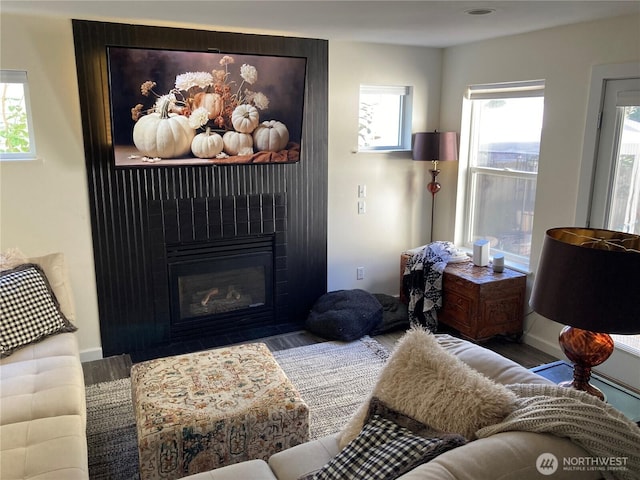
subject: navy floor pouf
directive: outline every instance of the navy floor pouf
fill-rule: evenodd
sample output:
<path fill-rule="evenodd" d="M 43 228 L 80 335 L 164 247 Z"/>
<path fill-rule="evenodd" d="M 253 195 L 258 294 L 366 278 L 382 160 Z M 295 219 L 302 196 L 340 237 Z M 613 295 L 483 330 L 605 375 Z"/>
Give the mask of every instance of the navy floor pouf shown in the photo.
<path fill-rule="evenodd" d="M 352 341 L 360 338 L 370 332 L 382 322 L 383 307 L 374 295 L 360 289 L 340 290 L 327 293 L 320 297 L 313 306 L 306 321 L 306 329 L 317 335 L 330 340 Z"/>
<path fill-rule="evenodd" d="M 377 335 L 401 328 L 408 328 L 410 324 L 408 313 L 408 306 L 398 298 L 390 295 L 382 294 L 373 294 L 383 307 L 382 322 L 375 328 L 370 333 L 371 336 Z"/>

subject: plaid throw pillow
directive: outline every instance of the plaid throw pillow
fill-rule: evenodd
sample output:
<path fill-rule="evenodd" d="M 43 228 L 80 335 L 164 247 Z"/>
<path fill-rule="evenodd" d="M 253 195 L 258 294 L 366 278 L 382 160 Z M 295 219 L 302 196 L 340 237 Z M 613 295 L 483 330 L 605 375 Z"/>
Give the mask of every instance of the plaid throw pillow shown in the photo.
<path fill-rule="evenodd" d="M 374 478 L 393 480 L 422 464 L 427 462 L 445 451 L 465 443 L 465 439 L 458 435 L 444 435 L 440 437 L 428 438 L 422 437 L 384 417 L 374 414 L 365 425 L 361 433 L 322 469 L 306 477 L 315 480 L 337 480 Z"/>
<path fill-rule="evenodd" d="M 75 331 L 76 327 L 71 324 L 60 311 L 58 303 L 44 274 L 40 267 L 34 264 L 24 264 L 13 269 L 0 273 L 0 357 L 7 357 L 16 349 L 31 343 L 41 340 L 50 335 L 58 333 Z"/>

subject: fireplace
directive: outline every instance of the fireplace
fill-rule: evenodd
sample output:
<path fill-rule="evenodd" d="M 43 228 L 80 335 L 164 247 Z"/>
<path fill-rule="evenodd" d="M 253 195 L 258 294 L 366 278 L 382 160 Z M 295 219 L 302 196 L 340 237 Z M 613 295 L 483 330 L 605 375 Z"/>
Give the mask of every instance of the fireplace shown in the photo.
<path fill-rule="evenodd" d="M 326 290 L 327 281 L 328 77 L 328 41 L 285 37 L 73 20 L 73 31 L 82 121 L 102 349 L 103 356 L 130 354 L 134 362 L 252 340 L 301 329 L 312 305 Z M 111 128 L 112 111 L 110 103 L 94 100 L 106 98 L 109 82 L 106 55 L 108 45 L 131 47 L 205 51 L 212 46 L 226 52 L 307 57 L 304 119 L 302 125 L 301 162 L 294 164 L 194 165 L 171 164 L 121 168 L 115 166 Z M 273 235 L 272 294 L 265 290 L 265 303 L 214 315 L 179 315 L 173 321 L 169 274 L 169 262 L 174 270 L 181 260 L 173 255 L 174 247 L 210 246 L 219 242 L 238 241 L 261 235 Z M 272 320 L 255 327 L 243 327 L 239 322 L 260 323 L 256 318 L 271 308 Z M 221 334 L 234 321 L 238 328 Z M 210 332 L 206 337 L 201 328 Z"/>
<path fill-rule="evenodd" d="M 239 237 L 231 241 L 224 241 L 201 244 L 167 246 L 167 255 L 171 317 L 171 336 L 174 340 L 195 335 L 213 335 L 244 328 L 272 324 L 274 317 L 274 235 Z"/>

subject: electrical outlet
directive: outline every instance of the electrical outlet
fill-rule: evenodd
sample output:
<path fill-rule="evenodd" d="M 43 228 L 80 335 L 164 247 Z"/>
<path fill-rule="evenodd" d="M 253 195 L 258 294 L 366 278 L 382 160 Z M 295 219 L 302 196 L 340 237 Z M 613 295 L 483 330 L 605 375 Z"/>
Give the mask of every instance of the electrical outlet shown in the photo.
<path fill-rule="evenodd" d="M 363 280 L 364 278 L 364 267 L 357 267 L 356 272 L 356 274 L 357 280 Z"/>

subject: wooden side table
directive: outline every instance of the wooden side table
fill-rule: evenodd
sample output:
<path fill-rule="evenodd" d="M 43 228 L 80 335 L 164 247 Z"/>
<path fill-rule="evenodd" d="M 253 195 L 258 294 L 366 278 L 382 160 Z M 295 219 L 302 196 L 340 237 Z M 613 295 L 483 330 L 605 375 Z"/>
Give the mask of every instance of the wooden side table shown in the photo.
<path fill-rule="evenodd" d="M 464 337 L 476 342 L 485 341 L 496 335 L 505 335 L 520 338 L 523 332 L 524 306 L 526 287 L 526 275 L 506 267 L 502 273 L 495 273 L 491 267 L 478 267 L 469 261 L 460 263 L 449 264 L 444 271 L 443 282 L 443 307 L 438 313 L 438 322 L 457 330 Z M 401 256 L 401 276 L 409 256 L 408 253 Z M 406 300 L 406 296 L 401 287 L 401 299 Z"/>
<path fill-rule="evenodd" d="M 465 337 L 478 342 L 484 341 L 496 335 L 510 335 L 518 338 L 523 334 L 524 302 L 526 287 L 526 275 L 507 268 L 503 272 L 497 273 L 490 267 L 477 267 L 470 261 L 465 263 L 449 264 L 444 271 L 443 284 L 443 306 L 438 315 L 439 321 L 457 330 Z"/>

